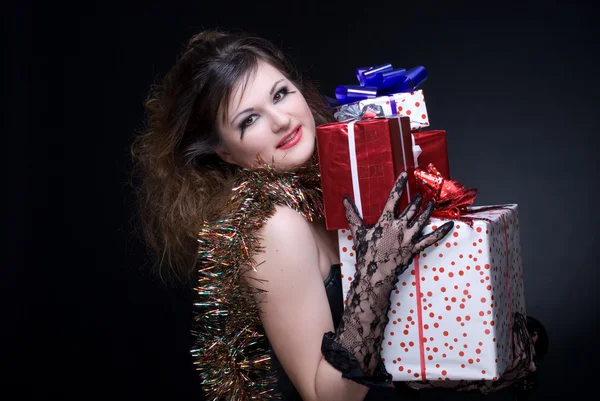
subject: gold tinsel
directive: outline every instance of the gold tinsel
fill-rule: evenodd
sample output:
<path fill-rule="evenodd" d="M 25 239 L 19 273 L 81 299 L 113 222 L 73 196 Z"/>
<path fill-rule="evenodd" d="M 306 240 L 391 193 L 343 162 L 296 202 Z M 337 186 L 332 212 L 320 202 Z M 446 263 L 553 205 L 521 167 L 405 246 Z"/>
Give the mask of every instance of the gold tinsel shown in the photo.
<path fill-rule="evenodd" d="M 206 222 L 198 234 L 199 242 L 197 301 L 194 305 L 195 312 L 193 333 L 195 337 L 195 346 L 191 351 L 200 374 L 207 400 L 262 400 L 279 398 L 273 389 L 276 379 L 270 372 L 270 357 L 261 328 L 258 303 L 254 296 L 261 291 L 240 278 L 251 269 L 257 269 L 254 257 L 260 250 L 258 231 L 273 214 L 275 204 L 285 205 L 295 210 L 310 222 L 323 215 L 321 185 L 316 155 L 308 164 L 292 172 L 277 172 L 273 166 L 260 161 L 257 169 L 243 169 L 229 203 L 230 214 L 214 222 Z"/>

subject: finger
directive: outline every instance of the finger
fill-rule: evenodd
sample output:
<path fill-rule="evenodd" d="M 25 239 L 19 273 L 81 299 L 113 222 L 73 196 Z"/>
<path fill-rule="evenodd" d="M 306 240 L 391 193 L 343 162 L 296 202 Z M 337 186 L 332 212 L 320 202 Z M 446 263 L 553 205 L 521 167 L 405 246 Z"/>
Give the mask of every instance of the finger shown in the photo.
<path fill-rule="evenodd" d="M 454 221 L 449 221 L 430 233 L 423 236 L 419 240 L 415 245 L 416 251 L 420 252 L 431 245 L 441 240 L 453 229 L 454 225 Z"/>
<path fill-rule="evenodd" d="M 361 218 L 359 213 L 353 201 L 348 197 L 344 197 L 343 202 L 345 210 L 346 220 L 348 221 L 349 227 L 353 236 L 356 237 L 356 231 L 364 225 L 363 219 Z"/>
<path fill-rule="evenodd" d="M 407 226 L 410 228 L 415 228 L 416 232 L 420 232 L 428 221 L 433 211 L 434 205 L 433 201 L 429 200 L 425 205 L 422 212 Z"/>
<path fill-rule="evenodd" d="M 385 215 L 390 214 L 394 216 L 399 204 L 407 182 L 408 176 L 407 172 L 403 171 L 398 177 L 390 193 L 387 201 L 384 207 L 382 214 Z"/>
<path fill-rule="evenodd" d="M 411 222 L 413 218 L 418 211 L 421 205 L 422 199 L 422 194 L 418 193 L 416 195 L 406 208 L 402 212 L 399 216 L 399 219 L 404 219 L 407 223 Z"/>

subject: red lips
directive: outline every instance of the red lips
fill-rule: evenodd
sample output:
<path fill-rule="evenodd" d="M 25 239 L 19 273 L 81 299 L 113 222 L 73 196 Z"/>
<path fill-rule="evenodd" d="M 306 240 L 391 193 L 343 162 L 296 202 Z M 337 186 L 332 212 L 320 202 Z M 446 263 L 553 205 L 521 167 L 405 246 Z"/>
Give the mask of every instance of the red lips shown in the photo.
<path fill-rule="evenodd" d="M 292 147 L 287 145 L 292 145 L 292 146 L 298 141 L 301 134 L 300 130 L 301 126 L 302 125 L 298 125 L 288 134 L 283 137 L 279 142 L 276 147 L 279 148 L 285 146 L 285 148 Z M 294 135 L 295 133 L 296 137 L 292 140 L 286 143 L 286 142 L 290 137 Z"/>

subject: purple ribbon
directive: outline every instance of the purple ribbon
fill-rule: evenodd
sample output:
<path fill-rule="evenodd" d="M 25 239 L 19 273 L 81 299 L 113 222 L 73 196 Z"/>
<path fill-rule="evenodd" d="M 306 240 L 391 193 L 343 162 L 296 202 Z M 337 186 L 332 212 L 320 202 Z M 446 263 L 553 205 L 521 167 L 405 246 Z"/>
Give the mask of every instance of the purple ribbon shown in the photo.
<path fill-rule="evenodd" d="M 386 65 L 364 68 L 356 68 L 356 74 L 360 85 L 341 85 L 337 87 L 335 92 L 337 100 L 342 104 L 346 104 L 366 99 L 370 99 L 395 93 L 411 92 L 426 80 L 427 76 L 425 67 L 419 66 L 413 68 L 409 70 L 403 69 L 393 69 L 392 64 L 384 64 Z"/>

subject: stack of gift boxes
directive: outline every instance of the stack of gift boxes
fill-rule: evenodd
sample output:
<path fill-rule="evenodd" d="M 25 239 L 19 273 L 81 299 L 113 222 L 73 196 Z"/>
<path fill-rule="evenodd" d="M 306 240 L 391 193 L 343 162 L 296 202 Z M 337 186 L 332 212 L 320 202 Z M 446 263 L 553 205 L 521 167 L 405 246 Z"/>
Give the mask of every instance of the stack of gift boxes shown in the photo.
<path fill-rule="evenodd" d="M 344 195 L 353 199 L 366 224 L 375 224 L 380 216 L 390 191 L 398 175 L 405 170 L 409 173 L 409 180 L 400 207 L 404 208 L 416 193 L 429 194 L 439 206 L 422 233 L 429 233 L 449 219 L 454 220 L 454 228 L 444 239 L 421 252 L 401 276 L 392 296 L 382 349 L 382 358 L 394 381 L 433 380 L 497 380 L 512 363 L 513 317 L 517 312 L 525 316 L 524 290 L 520 249 L 518 208 L 516 204 L 483 206 L 473 206 L 475 189 L 466 190 L 450 173 L 445 131 L 431 129 L 423 90 L 417 88 L 425 79 L 425 68 L 417 67 L 408 71 L 387 66 L 357 69 L 360 86 L 339 86 L 335 94 L 342 104 L 334 108 L 338 122 L 317 126 L 317 140 L 327 228 L 338 231 L 344 300 L 354 276 L 356 257 L 342 202 Z M 443 193 L 449 188 L 464 194 L 448 200 Z M 380 115 L 369 114 L 368 109 L 379 111 Z"/>

